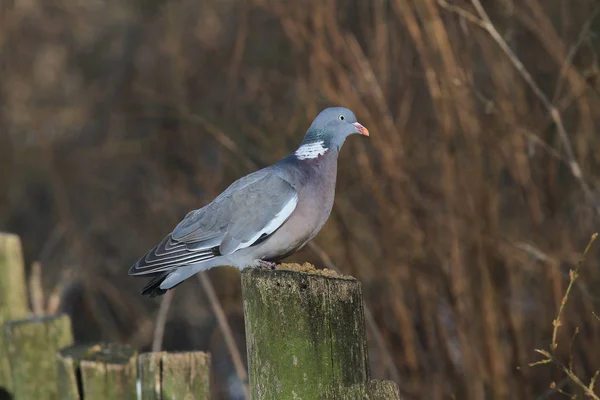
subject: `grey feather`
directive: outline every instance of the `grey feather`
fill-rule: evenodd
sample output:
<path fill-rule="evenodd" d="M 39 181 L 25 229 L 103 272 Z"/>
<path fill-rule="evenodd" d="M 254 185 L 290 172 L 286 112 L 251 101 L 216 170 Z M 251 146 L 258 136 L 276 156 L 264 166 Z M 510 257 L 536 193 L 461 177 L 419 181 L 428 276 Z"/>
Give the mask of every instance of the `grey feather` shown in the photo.
<path fill-rule="evenodd" d="M 189 265 L 212 259 L 219 255 L 228 255 L 241 248 L 248 247 L 263 235 L 270 235 L 289 218 L 295 207 L 298 195 L 294 187 L 272 171 L 263 170 L 250 175 L 235 182 L 211 203 L 204 207 L 189 213 L 159 245 L 151 250 L 130 269 L 130 275 L 154 274 L 180 266 Z"/>

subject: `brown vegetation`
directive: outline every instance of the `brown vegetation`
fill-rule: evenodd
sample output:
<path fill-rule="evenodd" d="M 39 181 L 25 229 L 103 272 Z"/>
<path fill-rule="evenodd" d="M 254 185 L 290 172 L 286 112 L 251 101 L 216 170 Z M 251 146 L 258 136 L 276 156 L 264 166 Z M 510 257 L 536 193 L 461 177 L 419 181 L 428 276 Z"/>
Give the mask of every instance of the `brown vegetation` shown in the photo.
<path fill-rule="evenodd" d="M 191 209 L 204 205 L 236 178 L 281 158 L 297 146 L 310 120 L 326 105 L 351 107 L 371 133 L 371 140 L 349 140 L 342 152 L 336 202 L 330 221 L 315 240 L 326 255 L 313 246 L 290 258 L 326 267 L 327 258 L 362 282 L 365 299 L 381 337 L 370 348 L 373 377 L 397 379 L 406 399 L 527 399 L 560 397 L 550 385 L 575 394 L 577 389 L 553 365 L 527 366 L 540 357 L 533 349 L 549 347 L 552 324 L 578 254 L 598 225 L 600 161 L 599 10 L 596 0 L 451 1 L 421 0 L 313 0 L 298 2 L 273 0 L 175 1 L 14 0 L 0 3 L 0 228 L 22 235 L 28 261 L 40 260 L 44 292 L 73 316 L 76 340 L 122 341 L 149 350 L 159 302 L 138 295 L 143 282 L 126 276 L 128 267 Z M 222 398 L 234 398 L 226 381 L 235 374 L 211 308 L 198 282 L 191 280 L 176 289 L 165 329 L 164 348 L 210 350 L 213 354 L 215 378 Z M 600 322 L 591 313 L 598 308 L 600 273 L 593 250 L 564 312 L 556 357 L 567 363 L 570 337 L 577 326 L 581 330 L 573 344 L 573 369 L 587 383 L 600 365 Z M 243 326 L 238 272 L 226 267 L 209 272 L 243 355 Z"/>

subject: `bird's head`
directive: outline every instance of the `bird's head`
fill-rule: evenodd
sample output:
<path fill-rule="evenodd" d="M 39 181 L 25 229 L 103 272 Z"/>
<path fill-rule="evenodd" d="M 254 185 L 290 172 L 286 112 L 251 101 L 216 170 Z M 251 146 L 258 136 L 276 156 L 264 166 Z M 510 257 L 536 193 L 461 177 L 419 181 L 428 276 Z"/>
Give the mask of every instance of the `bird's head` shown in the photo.
<path fill-rule="evenodd" d="M 369 132 L 367 128 L 360 124 L 351 110 L 341 107 L 331 107 L 324 110 L 314 119 L 305 136 L 300 147 L 296 152 L 296 156 L 300 159 L 317 157 L 332 148 L 339 150 L 347 137 L 353 134 L 360 134 L 365 136 L 369 136 Z"/>

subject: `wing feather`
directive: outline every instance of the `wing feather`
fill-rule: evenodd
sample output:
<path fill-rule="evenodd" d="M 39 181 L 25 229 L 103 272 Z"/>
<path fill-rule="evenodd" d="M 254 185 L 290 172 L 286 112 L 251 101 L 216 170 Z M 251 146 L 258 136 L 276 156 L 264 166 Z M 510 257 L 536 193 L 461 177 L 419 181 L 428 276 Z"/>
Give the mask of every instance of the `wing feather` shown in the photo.
<path fill-rule="evenodd" d="M 263 170 L 250 175 L 235 182 L 212 202 L 203 208 L 188 213 L 172 232 L 168 235 L 155 247 L 149 251 L 129 269 L 129 275 L 153 274 L 207 261 L 221 255 L 229 255 L 241 249 L 251 246 L 258 241 L 262 242 L 276 231 L 291 215 L 295 209 L 298 201 L 298 194 L 294 186 L 274 173 Z"/>

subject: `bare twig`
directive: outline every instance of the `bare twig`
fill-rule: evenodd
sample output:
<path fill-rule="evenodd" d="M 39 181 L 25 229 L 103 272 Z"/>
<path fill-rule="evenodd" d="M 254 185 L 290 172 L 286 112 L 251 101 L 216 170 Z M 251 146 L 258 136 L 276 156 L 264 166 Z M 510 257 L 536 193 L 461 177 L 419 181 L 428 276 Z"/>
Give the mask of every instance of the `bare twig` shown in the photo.
<path fill-rule="evenodd" d="M 557 315 L 553 322 L 554 329 L 553 330 L 551 346 L 551 350 L 553 354 L 557 347 L 556 339 L 558 330 L 561 324 L 561 316 L 567 301 L 572 288 L 575 282 L 579 275 L 579 270 L 582 265 L 589 250 L 599 234 L 594 233 L 591 238 L 583 253 L 574 270 L 571 270 L 569 274 L 570 278 L 570 281 L 564 296 L 562 300 L 558 310 Z"/>
<path fill-rule="evenodd" d="M 561 325 L 561 316 L 573 286 L 579 275 L 579 271 L 591 246 L 598 237 L 598 233 L 594 233 L 591 237 L 589 242 L 574 269 L 570 271 L 570 281 L 560 305 L 556 317 L 553 321 L 553 329 L 552 340 L 550 346 L 550 351 L 541 349 L 535 349 L 536 352 L 545 357 L 543 359 L 529 364 L 529 366 L 534 366 L 552 363 L 559 367 L 565 374 L 568 378 L 583 390 L 586 396 L 596 400 L 600 399 L 594 392 L 594 387 L 599 371 L 595 374 L 588 385 L 582 382 L 580 378 L 575 374 L 573 369 L 572 348 L 575 337 L 579 331 L 577 327 L 571 340 L 570 345 L 571 349 L 568 366 L 565 365 L 556 358 L 555 353 L 558 346 L 557 341 L 557 336 L 558 330 Z"/>
<path fill-rule="evenodd" d="M 466 20 L 487 30 L 487 28 L 484 22 L 474 14 L 466 10 L 461 7 L 449 4 L 446 0 L 437 0 L 437 2 L 440 7 L 452 12 L 458 15 Z"/>
<path fill-rule="evenodd" d="M 558 382 L 552 382 L 549 389 L 539 396 L 535 398 L 537 399 L 535 400 L 542 400 L 547 398 L 551 396 L 557 392 L 557 391 L 561 391 L 562 387 L 564 387 L 569 381 L 568 377 L 565 377 L 562 379 L 557 383 Z"/>
<path fill-rule="evenodd" d="M 554 265 L 558 265 L 559 261 L 553 258 L 535 246 L 525 242 L 517 242 L 512 244 L 517 248 L 525 252 L 539 261 L 549 264 Z"/>
<path fill-rule="evenodd" d="M 504 52 L 534 93 L 543 104 L 554 121 L 562 143 L 569 161 L 569 165 L 571 173 L 579 182 L 585 195 L 596 211 L 600 216 L 600 207 L 595 202 L 594 197 L 587 182 L 583 179 L 582 172 L 576 157 L 570 140 L 564 126 L 560 113 L 535 82 L 531 75 L 494 26 L 485 10 L 479 0 L 470 0 L 477 11 L 484 24 L 484 28 L 496 42 Z"/>
<path fill-rule="evenodd" d="M 38 316 L 43 315 L 45 311 L 44 302 L 44 296 L 42 282 L 42 267 L 40 262 L 37 261 L 32 263 L 31 273 L 29 280 L 29 288 L 31 304 L 34 315 Z"/>
<path fill-rule="evenodd" d="M 161 302 L 157 316 L 155 326 L 152 347 L 152 351 L 155 352 L 161 351 L 164 334 L 164 331 L 168 313 L 172 299 L 173 291 L 169 290 L 162 298 Z"/>
<path fill-rule="evenodd" d="M 518 132 L 523 134 L 528 139 L 538 145 L 542 148 L 552 157 L 560 162 L 564 163 L 568 165 L 569 161 L 559 152 L 543 140 L 537 135 L 531 132 L 524 128 L 519 128 Z"/>
<path fill-rule="evenodd" d="M 47 314 L 52 314 L 56 313 L 59 309 L 61 300 L 61 295 L 59 291 L 55 290 L 50 294 L 50 295 L 47 302 L 46 311 Z"/>
<path fill-rule="evenodd" d="M 585 39 L 588 35 L 590 30 L 591 24 L 598 15 L 600 11 L 600 5 L 597 5 L 585 22 L 582 26 L 577 39 L 575 43 L 571 47 L 567 56 L 562 65 L 556 85 L 553 97 L 552 99 L 552 103 L 555 104 L 562 89 L 565 78 L 567 71 L 570 67 L 575 56 L 578 50 Z"/>
<path fill-rule="evenodd" d="M 68 268 L 62 271 L 60 278 L 54 286 L 51 291 L 46 301 L 45 314 L 53 314 L 59 311 L 61 304 L 63 298 L 75 281 L 74 272 L 72 268 Z"/>
<path fill-rule="evenodd" d="M 530 364 L 530 366 L 539 365 L 539 364 L 552 362 L 560 368 L 567 377 L 583 390 L 586 395 L 587 396 L 595 400 L 600 400 L 600 398 L 594 393 L 593 388 L 592 381 L 589 387 L 570 369 L 559 361 L 556 357 L 546 350 L 536 349 L 535 351 L 545 357 L 544 362 L 539 362 Z"/>
<path fill-rule="evenodd" d="M 572 370 L 573 370 L 573 346 L 575 339 L 577 336 L 579 332 L 579 327 L 576 327 L 575 331 L 571 339 L 570 344 L 570 349 L 569 354 L 570 352 L 569 361 L 569 369 Z"/>
<path fill-rule="evenodd" d="M 239 379 L 242 383 L 244 390 L 245 399 L 250 399 L 248 383 L 248 376 L 239 351 L 233 336 L 231 329 L 219 300 L 215 292 L 212 284 L 206 272 L 202 271 L 196 275 L 206 294 L 217 319 L 221 332 L 223 333 L 224 339 Z"/>
<path fill-rule="evenodd" d="M 600 370 L 597 370 L 591 380 L 589 386 L 590 390 L 594 391 L 594 387 L 599 374 L 600 374 Z"/>
<path fill-rule="evenodd" d="M 595 210 L 596 214 L 600 216 L 600 204 L 597 203 L 589 185 L 584 179 L 580 165 L 576 158 L 571 141 L 564 126 L 560 112 L 552 103 L 536 83 L 531 75 L 495 27 L 479 0 L 471 0 L 472 3 L 479 17 L 459 7 L 449 5 L 445 0 L 438 0 L 438 4 L 443 8 L 462 16 L 469 21 L 484 29 L 500 47 L 507 56 L 510 61 L 533 92 L 543 105 L 552 119 L 555 125 L 568 160 L 568 165 L 571 173 L 577 180 L 589 203 Z"/>

